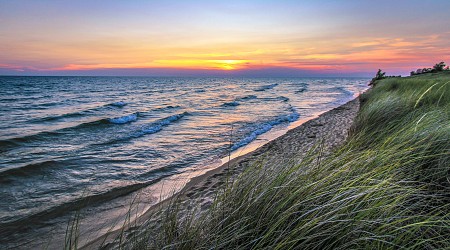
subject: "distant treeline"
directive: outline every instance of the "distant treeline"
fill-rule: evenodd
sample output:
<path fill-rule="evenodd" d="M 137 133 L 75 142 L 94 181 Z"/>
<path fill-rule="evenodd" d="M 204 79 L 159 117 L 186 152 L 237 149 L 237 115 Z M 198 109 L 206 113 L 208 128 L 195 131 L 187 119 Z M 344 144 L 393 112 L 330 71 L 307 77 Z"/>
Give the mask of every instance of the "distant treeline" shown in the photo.
<path fill-rule="evenodd" d="M 449 66 L 446 67 L 446 64 L 443 62 L 442 62 L 435 64 L 432 68 L 428 68 L 418 69 L 415 71 L 411 71 L 410 74 L 411 76 L 428 73 L 435 73 L 447 70 L 449 70 Z"/>
<path fill-rule="evenodd" d="M 428 68 L 418 69 L 416 71 L 412 71 L 410 72 L 410 76 L 418 75 L 422 74 L 431 73 L 435 73 L 439 72 L 446 71 L 450 70 L 448 65 L 447 67 L 444 62 L 442 62 L 435 64 L 432 68 Z M 387 78 L 397 77 L 401 77 L 400 75 L 398 76 L 388 76 L 384 75 L 387 74 L 380 69 L 379 69 L 376 75 L 371 81 L 369 84 L 370 85 L 374 85 L 377 80 L 379 80 Z"/>

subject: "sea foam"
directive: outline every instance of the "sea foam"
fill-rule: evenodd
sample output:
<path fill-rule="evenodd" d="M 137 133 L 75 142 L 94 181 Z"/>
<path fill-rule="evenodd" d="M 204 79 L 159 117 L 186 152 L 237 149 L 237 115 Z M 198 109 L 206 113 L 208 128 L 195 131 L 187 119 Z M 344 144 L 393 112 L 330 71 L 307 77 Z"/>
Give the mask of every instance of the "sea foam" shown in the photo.
<path fill-rule="evenodd" d="M 284 116 L 279 117 L 276 119 L 262 124 L 255 130 L 249 135 L 233 145 L 231 148 L 231 151 L 235 150 L 241 147 L 246 145 L 255 140 L 258 136 L 267 132 L 273 128 L 274 126 L 287 122 L 291 122 L 295 121 L 299 118 L 299 114 L 298 113 L 294 111 L 292 114 Z"/>
<path fill-rule="evenodd" d="M 132 122 L 137 121 L 137 114 L 129 114 L 131 115 L 121 116 L 123 117 L 112 118 L 108 119 L 110 123 L 117 124 L 124 124 Z"/>
<path fill-rule="evenodd" d="M 185 116 L 188 112 L 184 112 L 184 113 L 173 115 L 162 119 L 158 121 L 147 126 L 142 127 L 141 131 L 137 132 L 133 137 L 139 137 L 146 134 L 151 134 L 156 133 L 162 130 L 164 126 L 170 125 L 171 123 L 176 121 L 180 119 Z"/>

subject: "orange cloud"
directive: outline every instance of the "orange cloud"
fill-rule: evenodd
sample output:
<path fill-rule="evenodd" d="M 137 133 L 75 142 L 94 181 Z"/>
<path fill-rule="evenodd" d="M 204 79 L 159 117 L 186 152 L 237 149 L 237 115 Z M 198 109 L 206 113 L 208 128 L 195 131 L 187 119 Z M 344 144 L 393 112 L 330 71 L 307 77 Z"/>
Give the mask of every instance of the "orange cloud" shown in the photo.
<path fill-rule="evenodd" d="M 135 40 L 120 39 L 112 41 L 99 41 L 73 46 L 69 46 L 62 44 L 52 44 L 52 49 L 48 49 L 49 44 L 41 43 L 33 44 L 33 49 L 40 53 L 25 53 L 26 49 L 16 44 L 13 49 L 7 51 L 3 54 L 12 56 L 20 51 L 17 57 L 31 63 L 15 68 L 23 68 L 44 71 L 68 71 L 106 69 L 135 69 L 158 68 L 216 70 L 233 70 L 260 69 L 270 67 L 284 67 L 315 71 L 367 71 L 372 71 L 377 68 L 410 69 L 414 63 L 421 63 L 446 60 L 445 55 L 449 55 L 450 48 L 442 45 L 447 43 L 448 35 L 441 34 L 406 38 L 390 37 L 337 37 L 304 39 L 293 37 L 267 37 L 261 40 L 254 38 L 244 39 L 238 43 L 226 43 L 222 41 L 215 43 L 186 44 L 182 45 L 178 43 L 158 44 L 154 42 L 148 44 Z M 0 67 L 10 65 L 6 60 L 2 59 Z M 38 58 L 46 58 L 44 61 Z"/>

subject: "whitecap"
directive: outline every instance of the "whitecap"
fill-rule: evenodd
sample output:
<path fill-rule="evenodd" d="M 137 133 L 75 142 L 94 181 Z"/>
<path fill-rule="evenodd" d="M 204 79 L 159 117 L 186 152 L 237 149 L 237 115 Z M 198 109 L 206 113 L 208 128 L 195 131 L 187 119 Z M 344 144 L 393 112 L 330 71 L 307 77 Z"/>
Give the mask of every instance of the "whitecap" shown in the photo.
<path fill-rule="evenodd" d="M 287 122 L 291 122 L 295 121 L 299 118 L 299 114 L 298 113 L 294 111 L 293 113 L 286 116 L 281 116 L 276 119 L 260 125 L 260 126 L 249 135 L 233 145 L 231 148 L 231 152 L 254 141 L 257 137 L 258 136 L 267 132 L 273 128 L 274 126 Z"/>
<path fill-rule="evenodd" d="M 141 136 L 145 134 L 151 134 L 156 133 L 162 130 L 163 127 L 171 124 L 171 123 L 176 121 L 180 119 L 186 115 L 187 113 L 188 112 L 184 112 L 184 113 L 173 115 L 162 119 L 157 122 L 147 126 L 142 127 L 141 131 L 134 136 L 137 137 Z"/>
<path fill-rule="evenodd" d="M 110 123 L 117 124 L 123 124 L 132 122 L 137 121 L 137 114 L 130 114 L 130 115 L 114 118 L 110 118 L 109 121 Z"/>

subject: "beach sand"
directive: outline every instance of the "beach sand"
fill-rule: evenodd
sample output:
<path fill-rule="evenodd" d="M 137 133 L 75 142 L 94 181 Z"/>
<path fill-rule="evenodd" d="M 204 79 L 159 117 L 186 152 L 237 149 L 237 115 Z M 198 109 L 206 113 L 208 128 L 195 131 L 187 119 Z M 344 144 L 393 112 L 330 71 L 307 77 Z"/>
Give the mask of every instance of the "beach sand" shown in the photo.
<path fill-rule="evenodd" d="M 231 176 L 231 180 L 238 175 L 250 165 L 261 163 L 265 166 L 274 166 L 282 164 L 299 162 L 305 154 L 313 150 L 319 150 L 325 155 L 332 151 L 332 149 L 344 142 L 347 137 L 352 124 L 358 112 L 360 106 L 359 101 L 359 97 L 355 99 L 322 114 L 318 117 L 308 121 L 297 127 L 290 130 L 285 134 L 266 144 L 254 151 L 233 159 L 219 167 L 199 176 L 192 178 L 180 192 L 173 197 L 166 200 L 152 207 L 142 216 L 137 221 L 130 223 L 131 226 L 124 227 L 124 236 L 127 238 L 134 234 L 141 232 L 140 227 L 146 227 L 152 223 L 157 223 L 158 213 L 166 204 L 175 198 L 181 202 L 181 207 L 186 206 L 186 207 L 197 206 L 200 208 L 200 212 L 205 210 L 209 207 L 218 191 Z M 102 236 L 82 247 L 85 249 L 97 249 L 103 245 L 104 249 L 112 249 L 117 248 L 117 238 L 122 232 L 122 230 L 118 230 Z"/>

